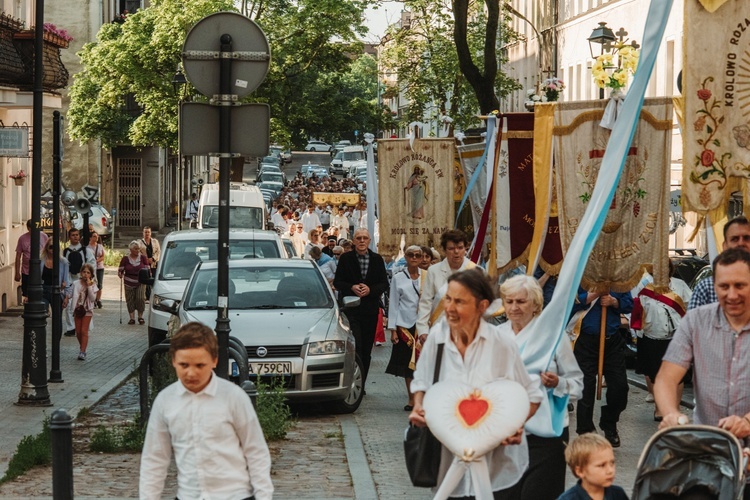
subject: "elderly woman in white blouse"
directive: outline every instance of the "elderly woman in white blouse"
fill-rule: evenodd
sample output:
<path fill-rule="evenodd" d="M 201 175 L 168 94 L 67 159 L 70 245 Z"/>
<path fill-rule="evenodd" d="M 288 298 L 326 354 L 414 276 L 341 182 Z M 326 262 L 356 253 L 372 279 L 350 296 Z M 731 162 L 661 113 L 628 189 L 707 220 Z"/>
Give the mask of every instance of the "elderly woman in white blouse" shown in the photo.
<path fill-rule="evenodd" d="M 529 467 L 515 489 L 515 497 L 520 500 L 554 500 L 565 491 L 565 476 L 566 464 L 564 456 L 565 444 L 569 441 L 568 414 L 564 399 L 567 394 L 572 402 L 581 397 L 583 386 L 583 375 L 578 365 L 567 337 L 561 339 L 553 359 L 545 371 L 536 370 L 524 356 L 524 346 L 533 334 L 529 326 L 541 311 L 543 304 L 543 296 L 542 289 L 535 278 L 525 275 L 518 275 L 505 281 L 500 288 L 500 294 L 508 321 L 499 327 L 503 331 L 509 333 L 516 339 L 521 355 L 530 373 L 548 395 L 560 398 L 562 410 L 561 434 L 557 434 L 550 422 L 549 399 L 545 398 L 538 413 L 527 422 L 525 427 L 529 450 Z"/>
<path fill-rule="evenodd" d="M 390 332 L 393 346 L 390 359 L 385 372 L 395 376 L 404 378 L 409 399 L 404 407 L 404 411 L 412 411 L 414 402 L 410 389 L 414 368 L 421 346 L 415 337 L 418 304 L 421 292 L 421 283 L 423 276 L 426 272 L 419 268 L 423 255 L 421 247 L 417 245 L 412 245 L 405 249 L 406 266 L 395 273 L 391 280 L 387 328 Z"/>

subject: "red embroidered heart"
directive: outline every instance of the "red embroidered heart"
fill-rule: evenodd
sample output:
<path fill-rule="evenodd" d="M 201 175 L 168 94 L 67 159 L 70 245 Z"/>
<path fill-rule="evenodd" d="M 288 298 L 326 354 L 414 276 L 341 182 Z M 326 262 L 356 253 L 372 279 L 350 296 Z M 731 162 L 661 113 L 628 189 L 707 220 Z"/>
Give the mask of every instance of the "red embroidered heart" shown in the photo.
<path fill-rule="evenodd" d="M 488 401 L 482 397 L 480 391 L 475 391 L 466 399 L 461 400 L 458 405 L 458 413 L 463 421 L 468 427 L 472 427 L 478 423 L 489 413 L 490 405 Z"/>

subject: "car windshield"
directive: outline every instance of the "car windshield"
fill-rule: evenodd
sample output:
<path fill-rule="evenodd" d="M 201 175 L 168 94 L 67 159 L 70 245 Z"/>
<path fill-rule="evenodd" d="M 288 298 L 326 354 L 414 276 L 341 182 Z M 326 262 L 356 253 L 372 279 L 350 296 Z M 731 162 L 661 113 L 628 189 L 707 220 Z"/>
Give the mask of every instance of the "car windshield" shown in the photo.
<path fill-rule="evenodd" d="M 348 152 L 343 152 L 343 160 L 346 161 L 354 161 L 366 159 L 365 158 L 364 152 L 360 151 L 350 151 Z"/>
<path fill-rule="evenodd" d="M 283 183 L 283 177 L 281 173 L 269 171 L 264 171 L 260 176 L 262 183 L 267 181 Z"/>
<path fill-rule="evenodd" d="M 278 157 L 276 156 L 265 156 L 261 161 L 261 163 L 276 164 L 278 164 Z"/>
<path fill-rule="evenodd" d="M 329 289 L 319 270 L 311 267 L 295 268 L 276 266 L 266 267 L 233 267 L 230 272 L 229 283 L 229 296 L 228 307 L 233 310 L 244 309 L 329 309 L 333 307 L 334 302 Z M 186 310 L 205 309 L 215 309 L 217 302 L 217 269 L 203 269 L 197 272 L 188 288 L 184 301 Z"/>
<path fill-rule="evenodd" d="M 343 151 L 338 151 L 340 152 L 337 152 L 334 158 L 334 160 L 341 160 L 344 154 Z"/>
<path fill-rule="evenodd" d="M 218 256 L 218 244 L 217 240 L 187 241 L 172 241 L 167 244 L 162 253 L 159 280 L 184 280 L 189 279 L 196 265 L 201 261 L 216 260 Z M 273 240 L 247 239 L 238 240 L 232 239 L 230 234 L 230 243 L 229 247 L 230 259 L 255 258 L 276 258 L 281 257 L 277 243 Z"/>
<path fill-rule="evenodd" d="M 258 207 L 234 206 L 230 205 L 229 210 L 230 219 L 229 222 L 229 227 L 233 228 L 256 229 L 263 229 L 263 212 L 262 208 Z M 219 224 L 219 206 L 208 206 L 203 207 L 201 225 L 202 228 L 218 228 Z"/>

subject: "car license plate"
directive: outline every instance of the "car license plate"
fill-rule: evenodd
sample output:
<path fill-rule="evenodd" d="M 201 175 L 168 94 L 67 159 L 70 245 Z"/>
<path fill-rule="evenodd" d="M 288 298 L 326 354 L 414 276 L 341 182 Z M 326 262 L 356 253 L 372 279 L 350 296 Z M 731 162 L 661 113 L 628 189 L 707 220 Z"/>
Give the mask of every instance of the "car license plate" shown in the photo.
<path fill-rule="evenodd" d="M 249 365 L 249 375 L 286 375 L 292 373 L 292 362 L 251 362 Z"/>

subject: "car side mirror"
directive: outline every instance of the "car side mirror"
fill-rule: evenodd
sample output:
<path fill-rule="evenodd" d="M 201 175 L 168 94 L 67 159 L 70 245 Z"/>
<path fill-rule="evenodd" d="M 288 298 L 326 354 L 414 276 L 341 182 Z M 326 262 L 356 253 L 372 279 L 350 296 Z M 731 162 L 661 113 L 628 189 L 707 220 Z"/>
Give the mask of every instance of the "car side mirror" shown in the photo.
<path fill-rule="evenodd" d="M 175 300 L 169 299 L 162 299 L 159 303 L 154 305 L 154 308 L 160 311 L 168 313 L 177 316 L 179 308 L 180 302 Z"/>
<path fill-rule="evenodd" d="M 154 283 L 154 279 L 151 275 L 151 269 L 140 269 L 138 277 L 139 284 L 144 284 L 152 287 Z"/>
<path fill-rule="evenodd" d="M 361 302 L 361 301 L 360 297 L 351 296 L 347 296 L 342 298 L 342 307 L 343 309 L 347 309 L 356 307 L 360 306 Z"/>

